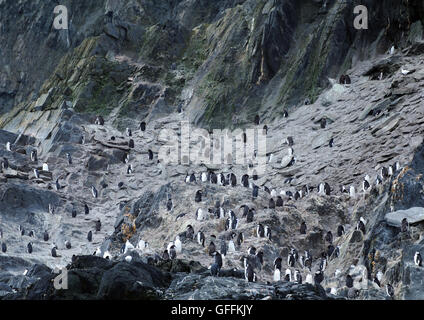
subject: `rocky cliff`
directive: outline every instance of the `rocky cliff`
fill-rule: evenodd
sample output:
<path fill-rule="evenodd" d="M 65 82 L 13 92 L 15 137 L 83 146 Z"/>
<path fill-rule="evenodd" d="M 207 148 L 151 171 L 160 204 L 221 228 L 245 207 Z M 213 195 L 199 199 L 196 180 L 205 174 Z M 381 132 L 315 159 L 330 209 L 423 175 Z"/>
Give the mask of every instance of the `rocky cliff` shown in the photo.
<path fill-rule="evenodd" d="M 68 7 L 69 30 L 56 30 L 53 26 L 55 1 L 0 1 L 0 159 L 3 163 L 0 175 L 0 242 L 8 247 L 0 256 L 0 294 L 6 299 L 104 299 L 120 297 L 131 299 L 244 299 L 253 296 L 258 299 L 387 299 L 386 286 L 392 285 L 395 299 L 424 299 L 421 287 L 422 269 L 414 263 L 415 252 L 422 252 L 423 186 L 423 128 L 424 45 L 423 40 L 424 6 L 422 1 L 360 1 L 369 11 L 369 30 L 358 30 L 353 27 L 355 1 L 312 0 L 250 1 L 237 0 L 90 1 L 70 0 L 60 3 Z M 249 163 L 165 163 L 159 154 L 173 139 L 182 142 L 182 122 L 187 121 L 193 128 L 220 129 L 254 128 L 261 130 L 267 125 L 265 162 L 267 170 L 255 177 Z M 245 240 L 225 256 L 219 278 L 210 275 L 209 267 L 214 261 L 207 248 L 212 240 L 221 252 L 220 244 L 234 240 L 242 232 Z M 245 281 L 243 259 L 251 245 L 263 253 L 263 262 L 255 270 L 258 280 L 255 284 Z M 301 285 L 294 280 L 284 281 L 285 269 L 301 273 L 303 280 L 320 270 L 325 256 L 324 280 Z M 236 174 L 237 187 L 202 181 L 201 173 Z M 69 291 L 53 289 L 54 268 L 66 266 L 69 271 Z M 288 267 L 287 258 L 294 247 L 301 255 L 308 249 L 313 262 L 309 269 L 299 261 Z M 163 251 L 179 234 L 183 247 L 174 260 L 162 259 Z M 205 248 L 185 234 L 188 224 L 206 236 Z M 282 280 L 274 282 L 274 258 L 283 257 Z M 203 141 L 190 141 L 190 147 L 210 154 L 215 151 Z M 258 196 L 252 198 L 252 189 L 240 185 L 244 173 L 259 189 Z M 232 209 L 240 222 L 234 230 L 225 227 Z M 257 224 L 270 227 L 272 237 L 257 237 Z M 253 221 L 247 220 L 240 208 L 244 204 L 255 211 Z M 325 181 L 330 187 L 329 195 L 318 193 L 319 185 Z M 376 178 L 391 164 L 393 171 L 376 184 Z M 139 249 L 120 252 L 127 240 Z M 284 205 L 273 208 L 270 199 L 284 198 Z M 351 84 L 339 84 L 341 74 L 350 75 Z M 402 218 L 409 217 L 409 228 L 401 233 Z M 216 204 L 225 211 L 225 217 L 214 216 Z M 362 185 L 366 174 L 371 185 L 364 193 Z M 194 173 L 197 181 L 185 183 L 186 175 Z M 97 199 L 90 194 L 92 185 L 99 191 Z M 305 234 L 298 232 L 303 221 L 308 228 Z M 201 202 L 195 202 L 196 191 L 202 192 Z M 30 159 L 31 151 L 37 150 L 38 160 Z M 348 275 L 355 281 L 353 286 L 345 284 Z M 342 225 L 346 231 L 337 237 L 337 228 Z M 196 213 L 200 207 L 205 214 L 200 220 Z M 366 230 L 356 227 L 361 217 Z M 58 257 L 51 256 L 52 246 L 56 246 Z M 99 115 L 106 120 L 101 124 L 95 123 Z M 140 130 L 140 122 L 146 122 L 146 130 Z M 349 193 L 350 185 L 356 189 L 355 195 Z M 28 243 L 32 243 L 32 254 L 27 251 Z M 340 251 L 333 255 L 330 245 Z M 148 249 L 139 245 L 148 241 Z M 166 208 L 170 198 L 173 208 Z M 287 152 L 291 146 L 294 158 Z M 334 239 L 327 239 L 330 230 Z M 253 122 L 259 116 L 259 126 Z"/>

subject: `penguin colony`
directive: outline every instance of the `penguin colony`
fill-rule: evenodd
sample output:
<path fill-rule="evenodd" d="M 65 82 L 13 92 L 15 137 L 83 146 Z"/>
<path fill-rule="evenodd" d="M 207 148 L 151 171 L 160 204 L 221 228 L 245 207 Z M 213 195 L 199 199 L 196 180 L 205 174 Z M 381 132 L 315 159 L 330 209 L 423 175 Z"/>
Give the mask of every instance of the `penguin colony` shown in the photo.
<path fill-rule="evenodd" d="M 336 193 L 334 188 L 324 181 L 318 185 L 306 185 L 290 190 L 286 188 L 279 190 L 271 186 L 261 188 L 254 183 L 258 178 L 256 174 L 238 177 L 232 172 L 225 173 L 209 170 L 204 172 L 187 174 L 183 181 L 188 184 L 194 184 L 199 187 L 193 198 L 195 203 L 201 205 L 207 196 L 201 185 L 213 184 L 226 188 L 246 188 L 251 190 L 251 199 L 254 203 L 258 197 L 268 198 L 268 207 L 256 208 L 242 204 L 237 208 L 229 208 L 224 204 L 217 203 L 215 207 L 206 209 L 199 207 L 193 216 L 198 221 L 203 221 L 211 217 L 225 222 L 224 232 L 229 235 L 218 238 L 214 235 L 207 235 L 201 230 L 195 230 L 192 225 L 187 225 L 183 238 L 178 234 L 166 244 L 159 259 L 164 260 L 177 259 L 184 251 L 184 244 L 188 241 L 192 241 L 202 248 L 212 260 L 209 269 L 212 276 L 218 276 L 225 265 L 225 258 L 240 250 L 241 245 L 250 238 L 255 237 L 270 242 L 274 242 L 272 225 L 256 224 L 251 234 L 239 232 L 240 224 L 255 222 L 256 210 L 282 210 L 299 200 L 315 193 L 321 196 L 330 196 Z M 333 243 L 345 234 L 345 226 L 339 225 L 337 230 L 328 230 L 322 237 L 329 247 L 317 257 L 312 257 L 307 249 L 300 256 L 296 248 L 291 248 L 286 257 L 278 256 L 272 257 L 266 256 L 263 250 L 250 246 L 241 260 L 246 281 L 251 282 L 260 281 L 261 276 L 260 272 L 265 268 L 264 264 L 269 263 L 273 271 L 273 280 L 301 283 L 323 283 L 328 263 L 340 255 L 341 248 Z M 402 169 L 398 162 L 386 167 L 381 167 L 377 173 L 374 181 L 367 175 L 362 179 L 360 189 L 365 197 L 373 188 L 387 181 Z M 132 259 L 128 254 L 134 250 L 146 251 L 150 244 L 141 239 L 135 247 L 128 239 L 120 250 L 126 262 L 131 263 Z M 296 162 L 293 148 L 296 138 L 289 136 L 285 141 L 289 148 L 286 166 L 293 166 Z M 26 236 L 33 237 L 41 237 L 46 242 L 52 241 L 48 230 L 31 230 Z M 70 250 L 72 246 L 69 238 L 60 249 L 52 242 L 51 257 L 58 258 L 60 250 Z M 92 242 L 95 234 L 101 231 L 101 219 L 93 222 L 93 229 L 87 233 L 87 242 Z M 344 186 L 340 187 L 340 194 L 345 194 L 354 200 L 357 196 L 355 186 Z M 80 211 L 89 216 L 90 207 L 85 203 L 83 208 L 73 208 L 70 217 L 78 219 Z M 43 172 L 49 172 L 48 163 L 43 163 L 42 167 L 33 168 L 34 178 L 39 179 Z M 92 195 L 93 202 L 99 201 L 102 193 L 93 185 L 86 190 Z M 365 234 L 367 234 L 366 221 L 362 218 L 357 221 L 355 229 Z M 123 158 L 128 176 L 133 173 L 129 152 Z M 313 227 L 302 221 L 297 232 L 305 236 Z M 132 129 L 126 128 L 129 149 L 134 149 L 135 145 Z M 166 209 L 171 215 L 174 208 L 172 194 L 167 194 Z M 421 267 L 423 262 L 420 253 L 416 252 L 413 259 L 416 266 Z M 347 288 L 353 287 L 353 278 L 348 272 L 344 277 Z M 54 190 L 60 194 L 62 188 L 59 175 L 54 182 Z M 39 161 L 36 149 L 30 153 L 31 162 L 37 165 Z M 30 240 L 26 245 L 28 255 L 38 248 Z M 50 215 L 57 214 L 58 208 L 53 204 L 49 204 L 47 209 Z M 1 160 L 1 170 L 7 170 L 10 164 L 8 158 Z M 93 253 L 111 259 L 110 252 L 103 252 L 99 248 Z M 1 248 L 3 253 L 9 252 L 3 233 Z M 393 297 L 394 290 L 391 284 L 386 283 L 386 293 Z M 340 79 L 340 84 L 350 84 L 350 77 L 344 75 Z M 95 119 L 95 125 L 104 126 L 104 119 L 100 116 Z M 409 226 L 407 220 L 403 220 L 401 232 L 407 232 Z M 66 152 L 66 161 L 68 165 L 73 165 L 72 155 Z M 18 231 L 22 237 L 27 233 L 23 226 L 19 226 Z M 147 150 L 149 162 L 153 160 L 154 155 L 151 149 Z M 380 288 L 382 275 L 375 277 L 374 281 Z M 9 141 L 6 145 L 6 151 L 13 152 L 13 147 Z M 146 122 L 141 122 L 139 131 L 146 131 Z M 254 122 L 256 126 L 260 125 L 260 116 L 255 116 Z M 328 125 L 324 117 L 320 123 L 322 129 Z M 329 143 L 329 148 L 334 145 L 333 137 Z M 267 133 L 270 128 L 266 126 L 262 129 Z M 284 110 L 284 117 L 288 117 L 288 113 Z M 84 136 L 80 142 L 85 143 Z M 289 179 L 283 183 L 290 183 Z"/>

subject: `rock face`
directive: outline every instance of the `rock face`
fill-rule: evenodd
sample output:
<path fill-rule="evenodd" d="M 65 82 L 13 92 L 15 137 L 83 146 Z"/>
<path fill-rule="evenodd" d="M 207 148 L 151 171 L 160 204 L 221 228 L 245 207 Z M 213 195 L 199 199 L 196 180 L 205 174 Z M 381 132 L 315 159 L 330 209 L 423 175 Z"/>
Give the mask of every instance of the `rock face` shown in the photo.
<path fill-rule="evenodd" d="M 9 0 L 0 2 L 0 206 L 0 243 L 5 249 L 0 254 L 0 298 L 9 299 L 388 299 L 384 287 L 391 283 L 395 292 L 393 299 L 423 299 L 422 267 L 414 265 L 413 256 L 417 251 L 424 255 L 422 212 L 424 206 L 423 73 L 423 1 L 364 1 L 374 25 L 367 33 L 353 28 L 353 3 L 349 1 L 198 0 L 164 1 L 68 1 L 70 29 L 56 31 L 53 26 L 55 1 L 18 2 Z M 218 137 L 202 130 L 207 139 L 194 139 L 194 129 L 244 128 L 262 130 L 267 125 L 266 143 L 257 146 L 258 154 L 238 163 L 237 156 L 222 155 L 226 161 L 214 164 L 209 157 L 219 152 Z M 244 260 L 252 246 L 263 253 L 263 261 L 250 255 L 258 282 L 245 281 Z M 201 181 L 201 173 L 236 174 L 236 186 Z M 55 267 L 68 268 L 68 290 L 56 290 L 52 282 Z M 214 261 L 212 241 L 217 251 L 227 250 L 219 276 L 210 275 Z M 302 257 L 307 249 L 312 259 L 310 268 L 299 261 L 290 266 L 287 257 L 294 247 Z M 167 259 L 164 252 L 178 235 L 182 245 L 175 259 Z M 274 259 L 282 257 L 281 281 L 274 281 Z M 192 139 L 186 143 L 191 149 L 188 155 L 183 135 L 185 123 L 190 125 Z M 382 168 L 401 166 L 376 184 Z M 258 237 L 258 223 L 272 230 L 268 237 Z M 407 215 L 411 226 L 401 233 L 399 222 Z M 364 192 L 362 186 L 366 174 L 371 178 L 371 190 Z M 283 204 L 271 208 L 270 199 L 281 195 Z M 330 186 L 326 196 L 317 192 L 323 181 Z M 350 75 L 351 84 L 338 84 L 341 74 Z M 249 174 L 250 188 L 242 187 L 241 176 Z M 248 206 L 253 217 L 246 219 L 241 206 Z M 239 223 L 227 224 L 232 209 Z M 341 187 L 355 187 L 355 194 L 341 192 Z M 198 243 L 197 232 L 205 234 L 205 245 Z M 266 171 L 254 173 L 263 158 Z M 289 154 L 288 137 L 292 137 L 293 156 Z M 313 275 L 324 268 L 322 282 Z M 226 214 L 217 218 L 217 204 Z M 295 272 L 302 276 L 303 284 L 293 278 Z M 38 158 L 34 162 L 29 155 L 36 149 Z M 284 280 L 287 269 L 293 274 L 289 281 Z M 192 236 L 186 232 L 189 225 L 195 230 Z M 211 161 L 194 161 L 203 155 Z M 185 182 L 192 173 L 197 181 Z M 307 227 L 304 233 L 299 232 L 303 221 Z M 259 125 L 254 125 L 255 115 L 259 115 Z M 199 190 L 203 199 L 194 200 Z M 354 281 L 347 287 L 347 275 Z M 253 196 L 253 183 L 259 192 Z M 253 143 L 248 136 L 247 150 Z M 105 122 L 96 124 L 99 115 Z"/>
<path fill-rule="evenodd" d="M 401 228 L 402 219 L 406 218 L 409 224 L 415 224 L 424 220 L 424 208 L 420 207 L 414 207 L 407 210 L 400 210 L 393 212 L 387 213 L 385 217 L 387 224 L 393 226 Z"/>

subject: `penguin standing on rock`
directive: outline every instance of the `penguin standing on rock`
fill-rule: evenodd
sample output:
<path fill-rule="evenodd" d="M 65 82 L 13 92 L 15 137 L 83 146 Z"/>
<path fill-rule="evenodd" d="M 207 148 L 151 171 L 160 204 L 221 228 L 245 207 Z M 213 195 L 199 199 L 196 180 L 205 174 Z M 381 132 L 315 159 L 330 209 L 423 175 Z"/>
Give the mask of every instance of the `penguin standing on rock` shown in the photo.
<path fill-rule="evenodd" d="M 195 198 L 195 202 L 201 202 L 202 200 L 202 191 L 200 190 L 199 189 L 196 193 Z"/>
<path fill-rule="evenodd" d="M 339 225 L 337 229 L 337 236 L 340 237 L 345 233 L 345 230 L 343 225 Z"/>
<path fill-rule="evenodd" d="M 306 234 L 307 226 L 306 227 L 306 223 L 304 220 L 301 224 L 300 230 L 300 234 Z"/>
<path fill-rule="evenodd" d="M 149 160 L 153 160 L 153 154 L 152 149 L 151 151 L 149 148 L 148 153 Z"/>
<path fill-rule="evenodd" d="M 70 154 L 71 153 L 66 153 L 66 155 L 68 162 L 69 165 L 72 165 L 72 158 Z"/>
<path fill-rule="evenodd" d="M 97 198 L 98 197 L 98 193 L 97 189 L 93 186 L 92 185 L 91 190 L 92 194 L 94 198 Z"/>
<path fill-rule="evenodd" d="M 420 268 L 422 265 L 422 258 L 420 254 L 421 253 L 417 251 L 414 256 L 414 261 L 415 265 L 419 266 Z"/>
<path fill-rule="evenodd" d="M 246 263 L 245 266 L 245 277 L 246 281 L 251 282 L 256 282 L 256 273 L 255 273 L 253 268 L 250 264 Z"/>
<path fill-rule="evenodd" d="M 403 218 L 401 222 L 401 232 L 403 233 L 407 232 L 409 228 L 409 224 L 407 220 L 407 218 Z"/>

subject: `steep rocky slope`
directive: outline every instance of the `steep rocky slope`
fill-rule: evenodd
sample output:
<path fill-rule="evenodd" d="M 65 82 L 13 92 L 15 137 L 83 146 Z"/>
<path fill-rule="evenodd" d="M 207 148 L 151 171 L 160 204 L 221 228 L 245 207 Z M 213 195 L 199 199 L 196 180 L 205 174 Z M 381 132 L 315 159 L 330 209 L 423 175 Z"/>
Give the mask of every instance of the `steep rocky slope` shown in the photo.
<path fill-rule="evenodd" d="M 397 299 L 422 299 L 422 268 L 414 265 L 414 252 L 421 251 L 423 230 L 419 217 L 406 233 L 386 221 L 387 213 L 419 206 L 417 217 L 424 206 L 422 193 L 423 153 L 422 125 L 424 117 L 422 88 L 424 84 L 422 28 L 423 10 L 421 1 L 367 2 L 373 25 L 368 31 L 357 31 L 352 26 L 354 2 L 324 1 L 122 1 L 68 2 L 71 29 L 58 31 L 52 28 L 54 2 L 47 2 L 37 9 L 25 2 L 1 2 L 2 40 L 0 76 L 0 159 L 7 158 L 10 166 L 0 173 L 0 226 L 7 253 L 0 253 L 0 291 L 5 298 L 107 298 L 188 299 L 247 298 L 268 299 L 333 298 L 386 299 L 385 285 L 392 284 Z M 252 189 L 241 186 L 241 175 L 254 173 L 247 163 L 204 164 L 167 164 L 158 154 L 173 139 L 181 140 L 183 120 L 194 128 L 268 128 L 266 143 L 266 172 L 251 182 L 260 187 L 258 198 L 252 199 Z M 329 230 L 334 234 L 333 244 L 341 249 L 339 257 L 329 256 L 321 287 L 284 281 L 273 283 L 274 259 L 281 255 L 285 272 L 290 248 L 296 248 L 301 256 L 308 249 L 314 260 L 311 270 L 295 263 L 304 280 L 319 268 L 321 254 L 329 248 L 325 236 Z M 208 268 L 214 260 L 206 250 L 210 241 L 228 243 L 232 233 L 244 233 L 244 242 L 226 255 L 220 278 L 211 277 Z M 251 245 L 264 252 L 264 264 L 256 270 L 258 282 L 252 285 L 244 280 L 243 258 Z M 225 230 L 225 218 L 217 219 L 211 213 L 198 222 L 195 211 L 213 209 L 217 201 L 225 211 L 234 210 L 240 222 L 236 230 Z M 269 208 L 270 195 L 263 188 L 296 192 L 306 185 L 316 188 L 299 200 L 284 198 L 284 207 Z M 200 181 L 200 174 L 208 170 L 238 176 L 235 188 Z M 70 271 L 70 290 L 57 291 L 52 288 L 53 268 L 66 266 Z M 178 234 L 184 245 L 176 260 L 162 261 L 162 253 Z M 184 235 L 188 224 L 206 234 L 206 248 Z M 402 166 L 392 176 L 375 186 L 379 170 L 397 162 Z M 150 248 L 123 254 L 119 252 L 127 239 L 136 247 L 140 240 L 148 241 Z M 272 229 L 272 239 L 255 237 L 258 222 Z M 289 136 L 293 137 L 295 164 L 280 163 L 287 157 Z M 241 204 L 255 209 L 254 221 L 248 223 L 240 210 Z M 318 195 L 316 186 L 325 181 L 331 186 L 331 195 Z M 371 178 L 373 190 L 364 195 L 361 184 L 367 173 Z M 88 256 L 97 250 L 110 253 L 113 261 Z M 344 86 L 337 82 L 340 74 L 349 74 L 353 83 Z M 355 198 L 340 192 L 340 185 L 357 189 Z M 199 141 L 190 141 L 192 149 L 204 151 L 210 147 Z M 354 229 L 361 216 L 366 220 L 365 233 Z M 133 130 L 134 149 L 129 147 L 126 127 Z M 22 19 L 25 32 L 14 29 L 16 18 Z M 50 169 L 34 178 L 34 167 L 41 171 L 44 162 Z M 197 175 L 195 183 L 184 183 L 187 173 Z M 354 277 L 354 288 L 346 288 L 346 275 Z M 193 201 L 197 190 L 203 190 L 202 202 Z M 51 257 L 52 244 L 56 244 L 60 257 Z M 105 117 L 105 125 L 94 124 L 97 115 Z M 345 226 L 345 234 L 336 238 L 338 225 Z M 36 148 L 39 160 L 31 162 L 30 153 Z M 298 231 L 303 220 L 308 227 L 305 235 Z M 94 200 L 90 188 L 95 185 L 100 195 Z M 126 153 L 134 171 L 127 174 Z M 141 120 L 148 122 L 146 131 L 139 130 Z M 260 126 L 253 125 L 254 115 L 260 115 Z M 381 288 L 372 280 L 381 273 Z M 28 241 L 33 243 L 33 253 L 26 252 Z M 101 231 L 95 231 L 95 221 L 101 220 Z M 167 209 L 168 196 L 173 200 L 172 210 Z M 72 155 L 72 166 L 67 163 L 66 153 Z M 123 259 L 129 254 L 134 258 L 129 264 Z M 92 243 L 87 240 L 88 231 L 93 231 Z M 49 241 L 43 241 L 44 231 L 49 232 Z M 6 150 L 6 142 L 12 142 L 12 151 Z M 55 207 L 54 215 L 48 212 L 49 204 Z M 87 204 L 91 211 L 85 215 L 83 205 Z M 69 250 L 64 244 L 68 239 L 73 244 Z M 394 43 L 395 54 L 386 53 Z M 153 151 L 153 160 L 148 159 L 148 149 Z M 62 188 L 54 189 L 57 178 Z M 19 224 L 27 231 L 22 237 Z"/>

